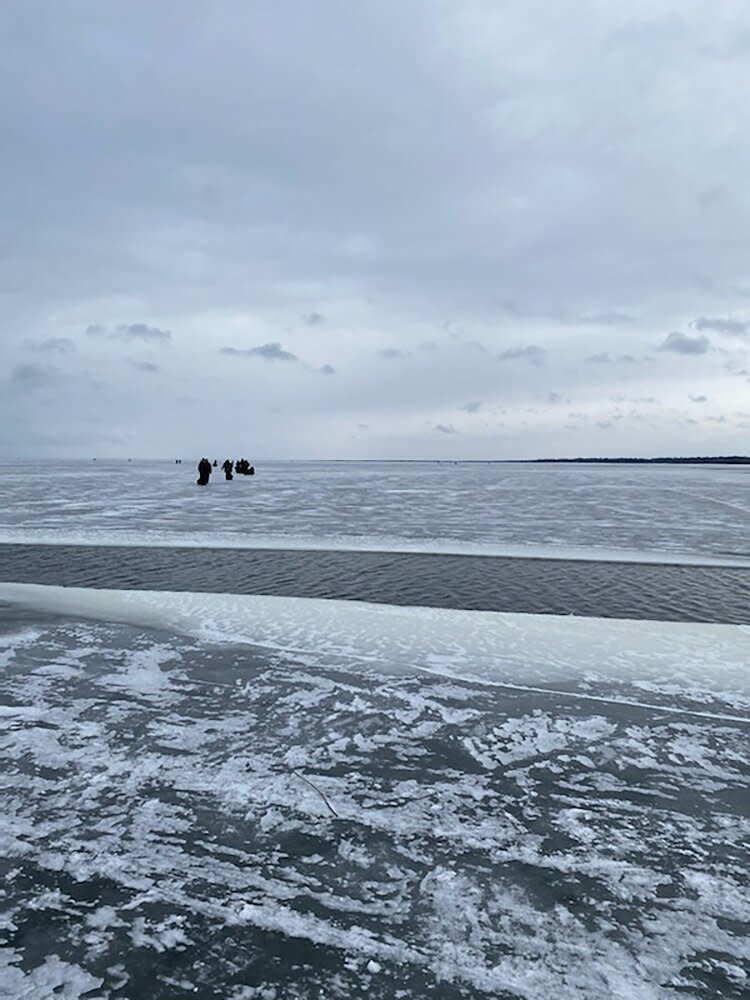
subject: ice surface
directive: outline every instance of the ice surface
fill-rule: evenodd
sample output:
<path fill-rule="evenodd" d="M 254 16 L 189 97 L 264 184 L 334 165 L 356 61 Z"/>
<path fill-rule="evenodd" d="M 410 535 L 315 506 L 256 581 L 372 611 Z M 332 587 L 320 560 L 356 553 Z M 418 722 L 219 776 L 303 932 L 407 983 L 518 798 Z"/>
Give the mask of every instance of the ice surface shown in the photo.
<path fill-rule="evenodd" d="M 243 643 L 305 657 L 306 662 L 331 662 L 340 657 L 362 669 L 408 672 L 418 670 L 497 683 L 533 686 L 602 680 L 647 684 L 649 692 L 678 690 L 689 695 L 692 690 L 746 696 L 750 689 L 750 626 L 617 620 L 396 606 L 358 602 L 272 596 L 107 590 L 53 587 L 31 584 L 0 583 L 0 600 L 44 611 L 159 627 L 215 642 Z M 154 659 L 130 671 L 131 682 L 151 687 L 162 682 Z"/>
<path fill-rule="evenodd" d="M 167 463 L 78 463 L 51 463 L 42 467 L 0 465 L 0 542 L 307 548 L 432 552 L 733 565 L 750 565 L 750 473 L 746 467 L 573 466 L 355 462 L 261 463 L 256 476 L 227 483 L 215 477 L 207 490 L 196 490 L 194 469 Z"/>
<path fill-rule="evenodd" d="M 102 979 L 93 977 L 77 966 L 64 962 L 56 955 L 46 957 L 43 963 L 28 972 L 23 971 L 12 963 L 20 960 L 20 956 L 0 946 L 0 997 L 5 997 L 9 1000 L 80 1000 L 83 996 L 92 997 L 94 990 L 102 984 Z"/>
<path fill-rule="evenodd" d="M 333 602 L 63 591 L 4 587 L 1 596 L 38 608 L 34 629 L 19 629 L 11 608 L 0 687 L 9 711 L 0 718 L 3 808 L 0 812 L 0 853 L 5 861 L 0 977 L 7 996 L 172 1000 L 265 997 L 467 1000 L 479 996 L 572 1000 L 619 998 L 744 1000 L 750 980 L 748 707 L 716 712 L 716 690 L 741 682 L 732 658 L 746 653 L 747 633 L 737 627 L 675 626 L 361 607 Z M 517 677 L 523 652 L 556 688 L 477 683 L 472 658 L 481 657 L 480 674 Z M 662 689 L 649 660 L 675 661 L 669 688 Z M 579 657 L 608 659 L 608 669 L 577 677 Z M 438 674 L 413 669 L 439 651 Z M 633 677 L 650 676 L 647 706 Z M 679 662 L 695 656 L 690 676 L 679 680 Z M 45 618 L 45 607 L 65 617 Z"/>
<path fill-rule="evenodd" d="M 490 556 L 512 558 L 629 563 L 655 565 L 726 567 L 750 567 L 750 558 L 739 556 L 722 556 L 663 551 L 644 551 L 598 546 L 566 546 L 558 544 L 517 544 L 482 542 L 464 542 L 453 539 L 435 539 L 419 542 L 393 536 L 366 536 L 362 535 L 313 537 L 289 534 L 271 535 L 250 534 L 234 535 L 221 531 L 185 533 L 157 532 L 152 529 L 122 530 L 75 529 L 68 527 L 54 532 L 24 529 L 0 529 L 0 544 L 68 545 L 97 547 L 110 546 L 133 548 L 147 547 L 189 549 L 250 549 L 294 551 L 400 553 L 426 555 Z"/>

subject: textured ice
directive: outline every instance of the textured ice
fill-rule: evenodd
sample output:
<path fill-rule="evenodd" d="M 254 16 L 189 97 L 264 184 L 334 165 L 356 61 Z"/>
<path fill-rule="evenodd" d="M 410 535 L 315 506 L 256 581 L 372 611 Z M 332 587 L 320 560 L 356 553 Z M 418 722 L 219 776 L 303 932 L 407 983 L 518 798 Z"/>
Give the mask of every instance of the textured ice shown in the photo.
<path fill-rule="evenodd" d="M 750 694 L 750 626 L 619 620 L 395 606 L 344 601 L 270 596 L 68 588 L 0 582 L 0 600 L 46 611 L 165 628 L 215 642 L 243 643 L 305 657 L 307 663 L 332 662 L 341 657 L 360 668 L 411 672 L 419 670 L 498 683 L 532 686 L 603 680 L 648 684 L 650 693 L 674 690 L 700 701 L 700 691 L 741 696 Z M 132 663 L 127 678 L 119 682 L 147 688 L 164 683 L 155 656 L 170 656 L 168 649 L 152 650 L 146 660 Z"/>
<path fill-rule="evenodd" d="M 93 977 L 77 966 L 68 964 L 55 955 L 47 956 L 43 963 L 29 971 L 24 972 L 14 964 L 21 957 L 0 946 L 0 997 L 6 997 L 10 1000 L 77 1000 L 85 996 L 92 997 L 92 991 L 102 985 L 103 979 Z"/>
<path fill-rule="evenodd" d="M 8 627 L 2 673 L 0 856 L 5 859 L 0 938 L 0 995 L 16 998 L 314 998 L 500 998 L 598 1000 L 603 997 L 744 999 L 750 982 L 749 797 L 748 629 L 730 626 L 673 625 L 428 610 L 274 598 L 81 591 L 2 584 L 0 601 L 35 610 L 34 629 Z"/>
<path fill-rule="evenodd" d="M 215 477 L 208 490 L 196 490 L 194 468 L 166 463 L 78 463 L 53 463 L 33 470 L 11 465 L 0 466 L 0 541 L 90 544 L 349 549 L 484 554 L 750 566 L 750 477 L 746 467 L 566 466 L 465 463 L 308 462 L 262 463 L 255 478 L 227 483 Z"/>

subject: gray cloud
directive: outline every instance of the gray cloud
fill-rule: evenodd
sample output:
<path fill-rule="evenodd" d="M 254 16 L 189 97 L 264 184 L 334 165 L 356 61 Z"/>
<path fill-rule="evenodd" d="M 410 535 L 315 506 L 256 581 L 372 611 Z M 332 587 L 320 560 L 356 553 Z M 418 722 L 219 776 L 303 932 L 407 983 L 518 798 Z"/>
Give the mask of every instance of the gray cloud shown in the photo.
<path fill-rule="evenodd" d="M 621 394 L 617 394 L 611 397 L 611 401 L 617 403 L 655 404 L 659 401 L 652 396 L 633 397 Z"/>
<path fill-rule="evenodd" d="M 321 374 L 326 375 L 331 375 L 335 374 L 335 369 L 332 365 L 328 364 L 323 364 L 318 370 Z"/>
<path fill-rule="evenodd" d="M 324 316 L 317 312 L 313 311 L 304 315 L 303 319 L 306 324 L 310 326 L 314 326 L 322 324 L 324 321 Z"/>
<path fill-rule="evenodd" d="M 107 327 L 101 324 L 91 324 L 87 327 L 85 332 L 87 336 L 97 338 L 129 340 L 138 340 L 151 343 L 168 343 L 171 339 L 171 332 L 142 323 L 121 324 L 114 328 Z"/>
<path fill-rule="evenodd" d="M 708 340 L 705 336 L 693 337 L 678 331 L 672 331 L 664 340 L 658 350 L 676 353 L 684 355 L 692 355 L 703 354 L 707 352 L 710 345 Z"/>
<path fill-rule="evenodd" d="M 19 386 L 26 388 L 33 388 L 40 387 L 56 380 L 59 374 L 53 366 L 30 363 L 23 363 L 15 366 L 11 372 L 11 382 Z"/>
<path fill-rule="evenodd" d="M 131 360 L 129 363 L 133 369 L 146 373 L 155 373 L 160 371 L 160 366 L 154 363 L 147 361 L 141 361 Z"/>
<path fill-rule="evenodd" d="M 726 188 L 714 185 L 698 193 L 697 200 L 700 207 L 703 211 L 709 211 L 727 203 L 729 199 L 729 193 Z"/>
<path fill-rule="evenodd" d="M 460 409 L 468 413 L 474 413 L 479 412 L 482 406 L 482 401 L 470 401 L 460 406 Z"/>
<path fill-rule="evenodd" d="M 389 360 L 403 359 L 407 355 L 402 351 L 395 348 L 389 347 L 378 351 L 379 357 Z"/>
<path fill-rule="evenodd" d="M 694 403 L 704 403 L 708 401 L 708 397 L 704 395 L 694 395 L 690 394 L 689 397 L 690 401 Z"/>
<path fill-rule="evenodd" d="M 72 353 L 75 349 L 75 344 L 71 339 L 63 337 L 54 337 L 41 340 L 27 342 L 27 345 L 31 350 L 42 353 L 57 353 L 61 354 Z"/>
<path fill-rule="evenodd" d="M 589 325 L 612 326 L 633 325 L 636 321 L 634 317 L 625 313 L 614 311 L 591 314 L 582 317 L 577 321 L 581 324 Z"/>
<path fill-rule="evenodd" d="M 699 331 L 707 330 L 731 335 L 735 335 L 745 337 L 750 331 L 750 322 L 727 318 L 710 318 L 702 317 L 695 320 L 692 325 Z"/>
<path fill-rule="evenodd" d="M 270 342 L 251 348 L 245 348 L 225 347 L 220 350 L 223 355 L 250 357 L 260 357 L 267 361 L 280 361 L 295 362 L 299 360 L 297 356 L 291 352 L 284 350 L 279 342 Z"/>
<path fill-rule="evenodd" d="M 544 364 L 547 353 L 544 349 L 536 345 L 527 345 L 529 346 L 519 347 L 508 349 L 498 354 L 497 360 L 502 361 L 524 361 L 531 365 L 538 367 Z"/>
<path fill-rule="evenodd" d="M 637 360 L 634 356 L 627 354 L 612 356 L 606 352 L 602 352 L 590 356 L 586 359 L 587 363 L 600 364 L 636 364 Z"/>
<path fill-rule="evenodd" d="M 440 433 L 450 435 L 460 433 L 450 424 L 444 424 L 440 423 L 435 425 L 434 430 Z"/>
<path fill-rule="evenodd" d="M 117 335 L 126 339 L 135 339 L 153 342 L 163 342 L 171 340 L 171 332 L 166 330 L 140 323 L 124 325 L 117 326 Z"/>

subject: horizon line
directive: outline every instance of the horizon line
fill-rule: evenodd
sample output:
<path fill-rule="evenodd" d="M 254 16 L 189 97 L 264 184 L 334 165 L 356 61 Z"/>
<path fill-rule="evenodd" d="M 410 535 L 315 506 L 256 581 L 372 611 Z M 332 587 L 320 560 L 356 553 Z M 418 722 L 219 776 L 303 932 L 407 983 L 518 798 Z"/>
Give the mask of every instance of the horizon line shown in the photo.
<path fill-rule="evenodd" d="M 602 464 L 612 463 L 633 464 L 664 463 L 705 464 L 709 463 L 724 464 L 750 464 L 750 455 L 725 454 L 720 455 L 592 456 L 513 458 L 405 458 L 385 457 L 381 458 L 289 457 L 264 457 L 252 459 L 254 463 L 298 462 L 303 463 L 325 462 L 455 464 L 529 464 L 579 463 Z M 70 462 L 154 462 L 176 464 L 183 464 L 199 460 L 198 458 L 132 456 L 127 457 L 102 455 L 90 456 L 51 456 L 27 455 L 0 456 L 0 463 L 32 460 Z"/>

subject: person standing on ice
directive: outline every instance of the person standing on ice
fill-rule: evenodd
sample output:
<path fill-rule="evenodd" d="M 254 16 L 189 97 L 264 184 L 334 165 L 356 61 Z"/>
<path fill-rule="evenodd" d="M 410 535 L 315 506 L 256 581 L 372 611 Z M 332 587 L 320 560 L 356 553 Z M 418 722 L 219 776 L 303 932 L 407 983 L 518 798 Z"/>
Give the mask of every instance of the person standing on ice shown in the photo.
<path fill-rule="evenodd" d="M 233 465 L 232 460 L 226 459 L 222 466 L 223 472 L 224 470 L 226 480 L 229 481 L 233 479 Z"/>
<path fill-rule="evenodd" d="M 199 477 L 197 481 L 197 485 L 204 486 L 208 484 L 212 469 L 211 463 L 207 458 L 202 457 L 198 465 Z"/>

